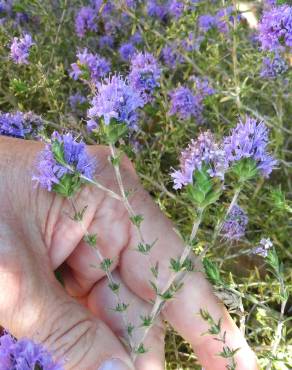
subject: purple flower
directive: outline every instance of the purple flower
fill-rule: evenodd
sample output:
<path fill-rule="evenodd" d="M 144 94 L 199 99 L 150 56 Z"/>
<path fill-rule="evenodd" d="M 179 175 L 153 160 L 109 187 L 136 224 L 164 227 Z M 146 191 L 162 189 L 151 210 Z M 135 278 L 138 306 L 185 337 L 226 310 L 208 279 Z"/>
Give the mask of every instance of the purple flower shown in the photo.
<path fill-rule="evenodd" d="M 210 87 L 207 79 L 202 80 L 198 78 L 192 78 L 195 80 L 197 93 L 195 95 L 189 88 L 183 87 L 179 87 L 174 90 L 170 93 L 171 103 L 170 101 L 171 106 L 169 112 L 170 115 L 177 115 L 181 120 L 188 119 L 193 115 L 199 123 L 204 123 L 203 112 L 203 102 L 204 98 L 208 95 L 214 94 L 215 90 Z"/>
<path fill-rule="evenodd" d="M 267 257 L 269 251 L 273 246 L 273 244 L 270 238 L 263 238 L 262 240 L 261 238 L 259 245 L 251 250 L 252 254 L 256 254 L 263 257 Z"/>
<path fill-rule="evenodd" d="M 97 91 L 91 103 L 91 107 L 88 111 L 88 115 L 89 119 L 88 128 L 90 130 L 97 127 L 97 123 L 94 124 L 95 120 L 103 118 L 105 124 L 109 125 L 112 119 L 116 120 L 119 123 L 125 123 L 130 129 L 137 129 L 137 119 L 138 121 L 137 109 L 144 106 L 144 101 L 136 90 L 134 90 L 127 80 L 123 79 L 120 75 L 114 75 L 109 78 L 107 78 L 102 82 L 97 84 Z"/>
<path fill-rule="evenodd" d="M 126 62 L 130 60 L 136 52 L 136 48 L 134 46 L 131 42 L 127 42 L 127 43 L 122 44 L 120 48 L 119 49 L 119 53 L 122 60 Z"/>
<path fill-rule="evenodd" d="M 143 38 L 140 32 L 136 31 L 138 32 L 136 32 L 131 36 L 130 41 L 131 42 L 135 45 L 140 44 L 143 42 Z"/>
<path fill-rule="evenodd" d="M 190 52 L 194 51 L 198 51 L 204 38 L 205 37 L 200 36 L 196 38 L 193 32 L 190 32 L 186 38 L 182 41 L 182 46 L 186 51 Z"/>
<path fill-rule="evenodd" d="M 227 167 L 224 152 L 216 142 L 213 135 L 209 130 L 200 134 L 196 140 L 191 140 L 191 142 L 185 150 L 181 153 L 180 164 L 180 169 L 174 171 L 171 175 L 174 182 L 174 189 L 180 189 L 185 185 L 193 183 L 193 175 L 196 170 L 201 170 L 203 166 L 207 166 L 208 170 L 207 171 L 211 177 L 217 177 L 220 179 L 224 179 L 224 174 Z"/>
<path fill-rule="evenodd" d="M 264 50 L 276 51 L 286 47 L 292 51 L 292 7 L 288 5 L 283 5 L 278 7 L 274 7 L 271 9 L 264 12 L 263 16 L 259 25 L 259 38 L 261 45 Z"/>
<path fill-rule="evenodd" d="M 157 1 L 158 0 L 148 0 L 147 5 L 147 12 L 148 16 L 158 18 L 161 20 L 162 20 L 166 17 L 167 13 L 167 9 L 166 5 L 159 4 Z"/>
<path fill-rule="evenodd" d="M 83 7 L 79 9 L 75 19 L 75 30 L 79 38 L 83 38 L 88 30 L 93 31 L 97 31 L 96 16 L 97 13 L 95 9 L 90 7 Z"/>
<path fill-rule="evenodd" d="M 197 94 L 202 100 L 206 97 L 210 95 L 212 95 L 216 93 L 216 91 L 211 87 L 207 78 L 192 77 L 192 80 L 195 82 Z"/>
<path fill-rule="evenodd" d="M 267 145 L 269 140 L 268 135 L 269 131 L 262 120 L 258 123 L 256 119 L 247 117 L 245 122 L 240 121 L 232 131 L 230 135 L 224 139 L 224 149 L 226 156 L 226 158 L 230 163 L 238 161 L 245 158 L 250 158 L 254 160 L 259 171 L 264 177 L 269 177 L 277 162 L 267 151 Z"/>
<path fill-rule="evenodd" d="M 64 175 L 82 175 L 88 179 L 92 179 L 94 174 L 96 164 L 94 159 L 89 156 L 86 151 L 86 145 L 82 142 L 77 142 L 75 138 L 69 133 L 61 136 L 58 132 L 54 132 L 51 139 L 51 143 L 46 145 L 45 149 L 40 154 L 37 166 L 38 173 L 33 178 L 33 180 L 37 181 L 41 186 L 49 191 L 52 191 L 54 185 L 60 183 Z"/>
<path fill-rule="evenodd" d="M 77 63 L 71 63 L 72 70 L 70 75 L 75 81 L 80 77 L 87 79 L 87 75 L 89 72 L 90 77 L 93 82 L 97 82 L 100 78 L 106 75 L 110 70 L 110 65 L 108 61 L 104 58 L 96 54 L 89 53 L 86 48 L 82 51 L 77 53 L 77 57 L 78 59 Z"/>
<path fill-rule="evenodd" d="M 31 112 L 23 113 L 18 111 L 14 113 L 0 113 L 0 135 L 13 136 L 11 137 L 23 138 L 28 137 L 32 138 L 36 138 L 43 127 L 42 119 L 38 116 Z"/>
<path fill-rule="evenodd" d="M 112 36 L 108 35 L 103 35 L 105 36 L 101 36 L 98 41 L 99 43 L 99 48 L 104 49 L 102 48 L 108 47 L 112 48 L 114 44 L 114 40 Z"/>
<path fill-rule="evenodd" d="M 168 5 L 168 13 L 172 16 L 177 19 L 181 17 L 184 11 L 185 7 L 184 1 L 176 0 L 170 0 L 170 2 Z"/>
<path fill-rule="evenodd" d="M 162 52 L 162 58 L 164 62 L 169 68 L 173 68 L 173 69 L 178 65 L 183 63 L 184 61 L 184 59 L 180 54 L 179 55 L 175 49 L 175 44 L 174 47 L 166 45 L 166 46 L 163 47 Z"/>
<path fill-rule="evenodd" d="M 161 71 L 157 61 L 152 54 L 146 52 L 144 53 L 137 53 L 131 60 L 131 64 L 129 76 L 129 81 L 133 88 L 138 91 L 141 95 L 145 103 L 151 102 L 155 88 L 159 86 L 159 82 Z"/>
<path fill-rule="evenodd" d="M 199 28 L 202 32 L 206 32 L 213 28 L 215 28 L 217 25 L 216 17 L 209 14 L 205 14 L 200 16 L 198 21 L 199 23 Z"/>
<path fill-rule="evenodd" d="M 237 205 L 234 205 L 228 215 L 222 227 L 222 233 L 226 239 L 233 240 L 239 240 L 244 236 L 247 224 L 248 224 L 248 218 L 247 214 L 242 208 Z"/>
<path fill-rule="evenodd" d="M 17 64 L 29 64 L 28 58 L 29 56 L 30 48 L 36 44 L 32 41 L 32 37 L 28 34 L 25 34 L 22 38 L 14 37 L 11 45 L 10 56 L 13 61 Z"/>
<path fill-rule="evenodd" d="M 169 114 L 172 115 L 176 115 L 182 120 L 188 119 L 192 116 L 198 116 L 198 106 L 196 98 L 192 91 L 188 88 L 184 87 L 179 87 L 169 93 L 171 99 L 170 103 L 170 107 Z"/>
<path fill-rule="evenodd" d="M 80 106 L 81 106 L 87 102 L 87 99 L 82 95 L 79 93 L 77 93 L 73 95 L 70 95 L 69 99 L 69 103 L 72 110 L 73 111 L 77 113 L 81 112 L 80 111 Z"/>
<path fill-rule="evenodd" d="M 287 65 L 285 60 L 279 55 L 275 55 L 274 57 L 265 57 L 263 60 L 263 65 L 260 74 L 261 77 L 271 79 L 275 78 L 280 75 L 284 73 L 288 70 L 288 65 Z"/>
<path fill-rule="evenodd" d="M 0 370 L 7 370 L 11 369 L 20 370 L 31 370 L 36 369 L 36 367 L 40 368 L 43 370 L 62 370 L 63 368 L 61 365 L 54 362 L 52 356 L 45 348 L 29 339 L 25 338 L 19 339 L 18 341 L 13 338 L 10 334 L 6 333 L 0 337 Z"/>

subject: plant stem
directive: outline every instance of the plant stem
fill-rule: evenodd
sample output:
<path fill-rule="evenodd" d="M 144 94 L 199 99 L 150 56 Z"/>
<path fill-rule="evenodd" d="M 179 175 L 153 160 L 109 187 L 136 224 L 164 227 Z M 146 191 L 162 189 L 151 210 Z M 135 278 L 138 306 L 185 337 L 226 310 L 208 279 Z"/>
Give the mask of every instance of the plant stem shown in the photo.
<path fill-rule="evenodd" d="M 117 304 L 121 307 L 122 307 L 124 303 L 122 299 L 121 300 L 120 289 L 120 285 L 114 278 L 109 268 L 106 268 L 102 269 L 105 273 L 109 282 L 109 288 L 112 287 L 116 287 L 116 289 L 115 290 L 111 289 L 115 295 L 117 299 Z M 130 351 L 132 352 L 134 345 L 132 337 L 128 330 L 128 329 L 130 325 L 129 319 L 127 313 L 127 307 L 124 311 L 120 312 L 122 315 L 122 319 L 126 330 L 127 342 L 129 346 Z M 101 265 L 105 262 L 105 258 L 101 252 L 96 246 L 92 246 L 92 249 L 95 253 L 100 262 L 100 266 Z M 83 231 L 85 237 L 90 235 L 82 220 L 83 219 L 74 219 L 75 221 L 79 223 Z M 74 202 L 72 198 L 70 198 L 70 199 L 75 215 L 78 213 Z"/>
<path fill-rule="evenodd" d="M 205 248 L 201 254 L 201 257 L 204 257 L 208 251 L 212 249 L 214 246 L 221 231 L 223 226 L 226 219 L 230 213 L 233 207 L 236 203 L 238 199 L 240 193 L 242 189 L 243 185 L 238 186 L 235 191 L 232 199 L 226 212 L 223 217 L 216 226 L 214 232 L 212 240 L 210 244 Z"/>
<path fill-rule="evenodd" d="M 272 368 L 273 362 L 273 358 L 276 356 L 278 347 L 280 343 L 282 336 L 282 332 L 284 324 L 284 316 L 285 308 L 287 304 L 288 300 L 288 296 L 287 292 L 282 276 L 279 276 L 279 280 L 282 299 L 281 304 L 280 316 L 278 322 L 274 339 L 271 346 L 272 347 L 271 352 L 272 358 L 271 358 L 269 363 L 266 368 L 266 370 L 271 370 Z"/>
<path fill-rule="evenodd" d="M 151 325 L 146 328 L 139 343 L 137 347 L 139 347 L 145 340 L 147 336 L 149 331 L 153 325 L 156 319 L 159 315 L 164 306 L 167 301 L 163 299 L 163 295 L 169 290 L 174 283 L 178 281 L 181 282 L 185 274 L 180 272 L 176 273 L 173 273 L 169 278 L 164 288 L 161 293 L 156 295 L 156 298 L 152 309 L 150 315 L 152 321 Z M 197 233 L 199 226 L 201 223 L 203 215 L 203 209 L 199 209 L 199 214 L 195 222 L 194 222 L 190 238 L 190 241 L 188 245 L 186 245 L 180 258 L 180 265 L 182 266 L 191 253 L 192 249 L 191 245 Z"/>

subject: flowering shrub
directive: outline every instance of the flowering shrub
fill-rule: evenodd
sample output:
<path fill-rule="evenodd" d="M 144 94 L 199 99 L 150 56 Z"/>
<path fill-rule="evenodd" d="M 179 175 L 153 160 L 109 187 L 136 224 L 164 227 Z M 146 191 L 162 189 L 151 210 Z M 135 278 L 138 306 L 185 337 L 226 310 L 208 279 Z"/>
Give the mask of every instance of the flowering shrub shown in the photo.
<path fill-rule="evenodd" d="M 192 253 L 202 260 L 203 268 L 216 293 L 233 315 L 265 369 L 283 369 L 289 367 L 288 332 L 288 293 L 291 289 L 287 268 L 290 251 L 292 201 L 291 168 L 291 80 L 292 8 L 288 1 L 261 1 L 251 5 L 248 11 L 241 11 L 241 1 L 221 1 L 177 0 L 56 1 L 11 1 L 0 3 L 1 77 L 0 104 L 0 134 L 23 139 L 43 140 L 47 146 L 38 156 L 36 167 L 32 169 L 34 185 L 72 200 L 83 186 L 95 186 L 121 201 L 140 238 L 137 251 L 146 256 L 155 245 L 145 243 L 141 230 L 143 215 L 136 215 L 130 204 L 132 189 L 125 189 L 120 169 L 120 159 L 123 152 L 133 161 L 144 185 L 150 192 L 163 212 L 172 219 L 186 246 L 179 259 L 170 261 L 173 280 L 160 291 L 156 283 L 159 271 L 151 265 L 152 286 L 155 296 L 153 316 L 141 318 L 144 334 L 134 343 L 131 334 L 137 328 L 128 323 L 125 341 L 134 358 L 149 349 L 143 346 L 147 331 L 169 298 L 174 297 L 188 272 L 193 270 Z M 0 338 L 0 356 L 12 366 L 26 360 L 31 368 L 55 369 L 43 349 L 23 339 L 17 342 L 7 334 Z M 199 369 L 198 362 L 187 344 L 169 328 L 166 344 L 166 368 Z M 110 159 L 119 187 L 118 194 L 103 187 L 95 176 L 98 160 L 90 155 L 86 144 L 107 144 L 110 149 Z M 219 326 L 202 306 L 201 316 L 210 326 L 210 333 L 224 345 L 225 338 Z M 100 267 L 105 271 L 114 295 L 119 288 L 109 271 L 113 260 L 100 258 Z M 236 369 L 235 350 L 225 346 L 221 356 L 230 360 L 228 369 Z M 97 250 L 96 235 L 89 234 L 83 224 L 85 244 Z M 118 300 L 116 310 L 123 316 L 129 304 Z M 86 207 L 84 203 L 84 211 L 77 211 L 71 218 L 81 223 Z M 250 27 L 248 14 L 256 18 L 257 28 Z"/>

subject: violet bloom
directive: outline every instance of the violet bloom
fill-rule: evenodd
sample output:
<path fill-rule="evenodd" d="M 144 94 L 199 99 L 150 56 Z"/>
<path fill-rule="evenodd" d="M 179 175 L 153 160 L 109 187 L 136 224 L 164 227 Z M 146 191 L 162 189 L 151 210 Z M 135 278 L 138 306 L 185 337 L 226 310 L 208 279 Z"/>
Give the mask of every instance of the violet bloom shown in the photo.
<path fill-rule="evenodd" d="M 179 87 L 174 90 L 170 92 L 170 106 L 169 115 L 176 115 L 182 120 L 188 119 L 192 116 L 197 116 L 198 110 L 198 103 L 194 94 L 189 88 L 183 87 Z"/>
<path fill-rule="evenodd" d="M 140 95 L 128 82 L 119 75 L 114 75 L 97 84 L 97 91 L 91 102 L 91 107 L 88 111 L 89 122 L 88 123 L 88 129 L 91 130 L 97 127 L 97 123 L 96 120 L 103 119 L 105 125 L 109 125 L 112 119 L 119 123 L 125 123 L 130 129 L 137 129 L 137 124 L 138 116 L 137 112 L 138 108 L 142 108 L 144 106 L 144 102 Z"/>
<path fill-rule="evenodd" d="M 147 12 L 148 16 L 158 18 L 161 20 L 165 19 L 165 18 L 167 14 L 167 9 L 166 5 L 159 4 L 157 0 L 148 0 L 147 3 Z"/>
<path fill-rule="evenodd" d="M 195 37 L 195 34 L 192 32 L 190 32 L 186 38 L 182 41 L 182 46 L 186 52 L 187 51 L 190 52 L 195 51 L 199 51 L 201 44 L 204 39 L 204 37 L 203 36 Z"/>
<path fill-rule="evenodd" d="M 263 65 L 260 74 L 261 77 L 269 79 L 273 79 L 280 75 L 284 73 L 288 70 L 288 66 L 285 60 L 279 55 L 275 55 L 274 57 L 265 57 L 263 60 Z"/>
<path fill-rule="evenodd" d="M 225 238 L 231 240 L 239 240 L 245 235 L 246 227 L 248 223 L 248 217 L 246 212 L 240 207 L 238 205 L 234 205 L 231 210 L 226 219 L 222 227 L 222 233 Z"/>
<path fill-rule="evenodd" d="M 29 59 L 30 48 L 36 44 L 32 41 L 32 37 L 28 34 L 25 34 L 22 38 L 14 37 L 11 45 L 10 54 L 11 59 L 17 64 L 29 64 L 28 57 Z"/>
<path fill-rule="evenodd" d="M 184 11 L 185 7 L 184 1 L 178 0 L 170 0 L 170 2 L 168 5 L 168 13 L 176 19 L 179 19 L 182 15 Z"/>
<path fill-rule="evenodd" d="M 106 75 L 110 70 L 110 63 L 104 58 L 96 54 L 89 53 L 86 48 L 76 54 L 78 59 L 77 63 L 71 63 L 72 70 L 69 75 L 75 80 L 76 80 L 80 77 L 86 78 L 87 73 L 89 73 L 90 77 L 93 82 L 97 82 L 100 78 Z"/>
<path fill-rule="evenodd" d="M 193 175 L 196 170 L 201 170 L 204 165 L 209 169 L 207 171 L 211 177 L 217 177 L 223 181 L 227 166 L 226 167 L 225 153 L 215 141 L 213 134 L 209 131 L 201 133 L 196 140 L 191 140 L 191 142 L 185 150 L 181 153 L 180 164 L 180 169 L 174 171 L 171 175 L 174 182 L 174 189 L 180 189 L 188 184 L 193 184 Z"/>
<path fill-rule="evenodd" d="M 75 19 L 75 31 L 79 38 L 83 38 L 88 30 L 93 31 L 97 31 L 97 27 L 96 20 L 97 22 L 96 15 L 97 13 L 94 8 L 88 7 L 83 7 L 79 9 Z"/>
<path fill-rule="evenodd" d="M 94 174 L 96 164 L 94 159 L 87 154 L 86 147 L 83 141 L 77 142 L 75 138 L 70 133 L 63 135 L 61 135 L 56 131 L 52 134 L 51 143 L 46 145 L 45 149 L 40 154 L 37 166 L 38 173 L 32 179 L 38 182 L 40 186 L 52 192 L 54 184 L 59 184 L 64 175 L 81 175 L 89 179 L 92 179 Z M 57 158 L 54 152 L 54 147 L 62 148 L 62 154 L 61 152 Z M 59 160 L 61 155 L 62 161 Z"/>
<path fill-rule="evenodd" d="M 77 92 L 76 94 L 72 95 L 70 95 L 69 99 L 69 103 L 71 108 L 73 112 L 78 113 L 80 112 L 80 107 L 86 103 L 87 101 L 86 97 Z"/>
<path fill-rule="evenodd" d="M 199 95 L 202 100 L 206 97 L 212 95 L 216 93 L 216 91 L 211 87 L 209 82 L 207 78 L 201 78 L 193 76 L 195 77 L 190 78 L 195 82 L 197 95 Z"/>
<path fill-rule="evenodd" d="M 131 64 L 129 76 L 129 81 L 133 88 L 139 92 L 145 103 L 148 103 L 152 101 L 153 95 L 155 88 L 159 86 L 159 81 L 161 73 L 161 69 L 157 61 L 153 55 L 147 52 L 143 53 L 137 53 L 131 60 Z"/>
<path fill-rule="evenodd" d="M 204 14 L 206 15 L 201 15 L 198 20 L 199 28 L 204 33 L 217 26 L 217 22 L 216 17 L 209 14 Z"/>
<path fill-rule="evenodd" d="M 42 119 L 38 116 L 31 112 L 23 113 L 18 111 L 14 113 L 4 113 L 0 112 L 0 135 L 10 136 L 18 138 L 37 138 L 39 133 L 43 128 L 43 123 Z"/>
<path fill-rule="evenodd" d="M 112 36 L 108 35 L 103 35 L 105 36 L 101 36 L 98 41 L 99 45 L 99 48 L 103 49 L 103 48 L 107 47 L 112 48 L 114 44 L 114 38 Z"/>
<path fill-rule="evenodd" d="M 140 32 L 137 31 L 131 36 L 130 41 L 131 42 L 135 45 L 141 44 L 143 42 L 143 38 Z"/>
<path fill-rule="evenodd" d="M 36 343 L 29 339 L 25 338 L 19 339 L 17 342 L 10 334 L 6 333 L 0 337 L 0 370 L 9 370 L 13 369 L 18 370 L 33 370 L 37 368 L 44 370 L 63 370 L 63 367 L 59 364 L 53 361 L 52 355 L 42 346 Z"/>
<path fill-rule="evenodd" d="M 126 62 L 130 60 L 136 52 L 136 48 L 134 46 L 131 42 L 127 42 L 127 43 L 122 44 L 120 48 L 119 49 L 119 53 L 122 60 Z"/>
<path fill-rule="evenodd" d="M 245 158 L 250 158 L 254 160 L 258 169 L 262 176 L 269 177 L 277 162 L 267 151 L 267 146 L 269 141 L 268 134 L 269 132 L 263 121 L 258 122 L 254 118 L 247 117 L 244 123 L 241 119 L 236 127 L 232 130 L 230 135 L 224 139 L 224 149 L 227 161 L 231 164 Z"/>
<path fill-rule="evenodd" d="M 164 46 L 161 52 L 163 61 L 168 67 L 173 69 L 184 62 L 184 58 L 176 51 L 176 47 L 175 45 L 171 46 L 165 45 L 167 46 Z"/>
<path fill-rule="evenodd" d="M 264 257 L 264 258 L 267 257 L 269 251 L 273 246 L 273 244 L 270 238 L 263 238 L 262 240 L 261 238 L 259 245 L 251 250 L 252 254 L 255 254 Z"/>
<path fill-rule="evenodd" d="M 290 52 L 292 51 L 292 7 L 288 5 L 283 5 L 278 7 L 274 7 L 264 12 L 263 16 L 259 25 L 259 38 L 261 45 L 264 50 L 276 51 L 287 47 Z"/>

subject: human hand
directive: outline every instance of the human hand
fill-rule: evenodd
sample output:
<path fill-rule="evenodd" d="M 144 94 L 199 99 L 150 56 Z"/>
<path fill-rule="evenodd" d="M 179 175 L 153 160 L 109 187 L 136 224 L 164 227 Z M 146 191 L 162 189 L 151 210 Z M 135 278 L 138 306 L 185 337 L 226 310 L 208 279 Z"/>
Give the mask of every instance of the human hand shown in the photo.
<path fill-rule="evenodd" d="M 114 306 L 113 296 L 107 287 L 105 273 L 99 268 L 92 268 L 93 264 L 99 265 L 94 250 L 82 241 L 84 229 L 69 217 L 73 211 L 68 200 L 38 188 L 33 188 L 31 178 L 37 153 L 43 148 L 41 143 L 23 141 L 2 137 L 0 141 L 0 203 L 2 212 L 0 226 L 0 310 L 1 324 L 18 337 L 27 336 L 45 345 L 58 357 L 67 358 L 66 369 L 96 370 L 106 359 L 119 358 L 130 365 L 130 358 L 117 338 L 123 327 L 119 314 L 113 314 L 108 308 Z M 130 321 L 138 323 L 139 315 L 151 308 L 146 302 L 154 297 L 149 281 L 151 277 L 148 260 L 134 250 L 139 240 L 122 203 L 108 196 L 103 192 L 88 185 L 82 189 L 74 199 L 78 207 L 88 206 L 83 221 L 89 232 L 98 234 L 97 247 L 104 256 L 114 260 L 113 268 L 124 285 L 123 290 L 124 300 L 131 303 Z M 227 361 L 217 355 L 222 351 L 222 344 L 207 335 L 201 336 L 209 329 L 198 313 L 201 308 L 208 310 L 215 320 L 222 318 L 222 330 L 226 332 L 227 343 L 232 348 L 240 348 L 236 356 L 237 370 L 257 370 L 256 358 L 223 306 L 215 297 L 209 284 L 200 272 L 188 273 L 181 290 L 162 312 L 163 316 L 193 347 L 205 369 L 214 370 L 226 369 Z M 159 261 L 159 284 L 163 287 L 170 275 L 169 264 L 170 258 L 180 256 L 183 246 L 182 242 L 174 232 L 171 225 L 141 186 L 129 161 L 123 160 L 121 164 L 126 189 L 134 189 L 136 193 L 129 199 L 136 214 L 143 214 L 142 230 L 147 242 L 158 239 L 150 254 L 152 263 Z M 144 344 L 150 348 L 148 353 L 139 356 L 135 364 L 136 369 L 155 370 L 163 369 L 163 325 L 159 320 Z M 98 159 L 97 177 L 99 182 L 118 193 L 118 189 L 112 167 L 108 161 L 109 152 L 106 147 L 90 147 L 91 154 Z M 53 271 L 62 265 L 66 292 L 55 279 Z"/>

